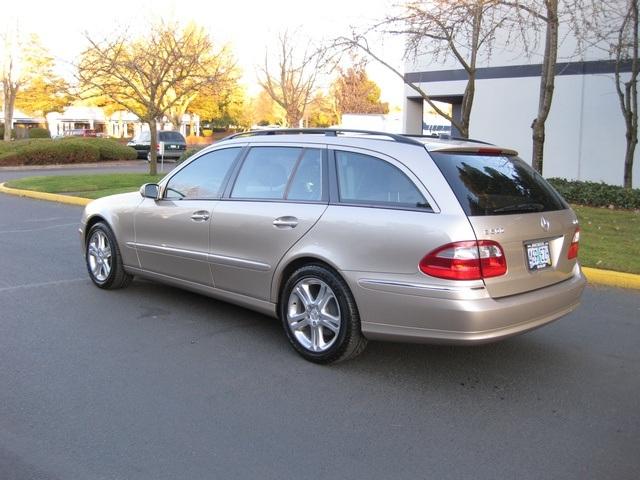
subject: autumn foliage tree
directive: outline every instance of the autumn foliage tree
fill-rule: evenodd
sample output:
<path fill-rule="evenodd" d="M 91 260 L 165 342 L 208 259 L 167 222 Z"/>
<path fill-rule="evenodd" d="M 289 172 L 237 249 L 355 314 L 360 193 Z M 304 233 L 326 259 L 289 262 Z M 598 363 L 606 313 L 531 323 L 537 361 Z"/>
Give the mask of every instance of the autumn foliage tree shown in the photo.
<path fill-rule="evenodd" d="M 207 121 L 214 126 L 224 128 L 232 126 L 248 127 L 247 123 L 251 123 L 244 111 L 249 110 L 248 101 L 243 87 L 238 81 L 240 74 L 239 70 L 228 77 L 226 82 L 220 82 L 217 84 L 206 85 L 198 91 L 196 96 L 190 104 L 189 109 L 192 113 L 198 114 L 200 118 Z"/>
<path fill-rule="evenodd" d="M 338 76 L 333 83 L 331 90 L 335 103 L 337 112 L 341 115 L 345 113 L 366 114 L 384 114 L 388 113 L 389 109 L 388 103 L 384 103 L 380 101 L 380 97 L 381 91 L 379 86 L 373 81 L 369 79 L 366 70 L 366 65 L 361 62 L 345 69 L 339 67 Z"/>
<path fill-rule="evenodd" d="M 194 24 L 181 27 L 178 23 L 162 23 L 148 27 L 148 34 L 132 39 L 126 34 L 115 35 L 103 40 L 97 40 L 87 35 L 89 46 L 83 53 L 76 69 L 83 96 L 104 96 L 136 115 L 149 126 L 151 136 L 150 155 L 150 174 L 157 173 L 157 124 L 171 109 L 187 99 L 206 85 L 217 84 L 229 75 L 226 47 L 216 47 L 204 29 Z"/>
<path fill-rule="evenodd" d="M 4 33 L 0 39 L 2 55 L 0 69 L 0 80 L 3 94 L 4 128 L 4 140 L 10 140 L 14 109 L 17 103 L 27 113 L 31 114 L 42 115 L 55 110 L 67 104 L 70 99 L 66 95 L 66 83 L 61 79 L 53 74 L 54 61 L 36 35 L 30 35 L 25 38 L 17 31 Z"/>

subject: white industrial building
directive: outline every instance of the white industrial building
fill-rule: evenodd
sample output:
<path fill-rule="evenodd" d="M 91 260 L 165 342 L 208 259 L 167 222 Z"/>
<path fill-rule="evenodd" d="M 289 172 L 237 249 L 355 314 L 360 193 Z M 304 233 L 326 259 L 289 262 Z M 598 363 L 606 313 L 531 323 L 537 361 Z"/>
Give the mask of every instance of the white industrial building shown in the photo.
<path fill-rule="evenodd" d="M 546 124 L 546 138 L 544 156 L 544 176 L 622 184 L 625 147 L 625 129 L 613 78 L 614 64 L 601 49 L 591 48 L 575 56 L 575 43 L 570 36 L 561 35 L 554 95 L 550 114 Z M 522 158 L 530 162 L 532 149 L 531 124 L 537 113 L 542 55 L 523 56 L 515 47 L 508 49 L 497 46 L 489 59 L 484 60 L 477 72 L 476 89 L 470 124 L 470 137 L 513 148 L 519 151 Z M 437 62 L 423 56 L 405 66 L 405 81 L 417 84 L 433 98 L 453 104 L 454 116 L 458 110 L 466 84 L 466 73 L 453 59 Z M 422 133 L 424 104 L 413 89 L 405 85 L 404 129 L 405 133 Z M 638 164 L 638 147 L 634 161 L 633 186 L 640 186 L 640 168 Z M 629 64 L 624 68 L 629 71 Z"/>

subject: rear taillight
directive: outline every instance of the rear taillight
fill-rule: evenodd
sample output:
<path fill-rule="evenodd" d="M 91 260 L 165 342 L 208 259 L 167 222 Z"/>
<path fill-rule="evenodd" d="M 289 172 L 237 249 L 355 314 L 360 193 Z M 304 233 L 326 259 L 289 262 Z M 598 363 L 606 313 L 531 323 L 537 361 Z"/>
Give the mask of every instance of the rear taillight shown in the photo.
<path fill-rule="evenodd" d="M 497 242 L 488 240 L 479 241 L 465 241 L 450 243 L 440 247 L 427 254 L 419 263 L 420 270 L 426 274 L 435 277 L 456 280 L 474 280 L 499 276 L 505 274 L 507 270 L 506 260 L 502 248 Z"/>
<path fill-rule="evenodd" d="M 577 228 L 573 236 L 572 241 L 569 248 L 567 257 L 569 258 L 567 259 L 572 259 L 577 258 L 579 250 L 580 230 L 581 229 Z"/>

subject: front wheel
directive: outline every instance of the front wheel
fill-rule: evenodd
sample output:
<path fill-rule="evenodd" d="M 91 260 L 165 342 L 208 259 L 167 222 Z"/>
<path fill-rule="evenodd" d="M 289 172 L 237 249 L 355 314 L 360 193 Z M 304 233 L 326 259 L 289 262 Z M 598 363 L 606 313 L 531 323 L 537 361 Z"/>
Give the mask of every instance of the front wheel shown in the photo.
<path fill-rule="evenodd" d="M 121 255 L 114 235 L 110 228 L 104 223 L 100 222 L 92 226 L 88 233 L 86 245 L 85 258 L 88 271 L 91 279 L 96 286 L 106 289 L 116 289 L 126 287 L 131 281 L 133 277 L 124 270 Z"/>
<path fill-rule="evenodd" d="M 358 356 L 364 349 L 367 342 L 361 331 L 359 315 L 355 301 L 346 283 L 331 270 L 321 265 L 309 265 L 296 270 L 288 279 L 282 291 L 280 301 L 280 316 L 289 341 L 296 351 L 307 360 L 323 364 L 341 361 Z"/>

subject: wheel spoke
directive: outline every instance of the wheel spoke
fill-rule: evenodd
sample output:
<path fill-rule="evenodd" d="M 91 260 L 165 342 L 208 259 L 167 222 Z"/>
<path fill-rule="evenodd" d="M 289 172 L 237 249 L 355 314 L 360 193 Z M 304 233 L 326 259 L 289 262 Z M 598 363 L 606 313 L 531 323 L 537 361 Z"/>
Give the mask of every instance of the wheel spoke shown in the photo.
<path fill-rule="evenodd" d="M 109 245 L 106 245 L 104 249 L 103 250 L 103 257 L 106 258 L 110 258 L 111 256 L 111 249 Z"/>
<path fill-rule="evenodd" d="M 314 304 L 318 306 L 320 306 L 329 294 L 330 290 L 325 283 L 321 284 L 317 294 L 314 300 Z"/>
<path fill-rule="evenodd" d="M 311 327 L 310 331 L 311 333 L 311 349 L 314 351 L 319 351 L 323 350 L 326 344 L 325 344 L 323 332 L 321 327 L 319 325 L 315 327 Z"/>
<path fill-rule="evenodd" d="M 321 313 L 321 324 L 325 327 L 332 331 L 334 334 L 338 334 L 340 326 L 340 318 L 326 313 Z"/>
<path fill-rule="evenodd" d="M 306 315 L 302 314 L 297 314 L 299 315 L 289 316 L 289 324 L 291 328 L 291 329 L 296 331 L 301 329 L 309 325 Z"/>
<path fill-rule="evenodd" d="M 88 247 L 88 254 L 93 257 L 96 258 L 98 255 L 98 249 L 95 244 L 91 243 Z"/>
<path fill-rule="evenodd" d="M 99 262 L 95 262 L 95 263 L 92 269 L 92 275 L 97 278 L 99 276 L 101 268 L 101 264 Z"/>
<path fill-rule="evenodd" d="M 309 289 L 309 286 L 305 284 L 299 284 L 294 291 L 295 293 L 302 302 L 306 310 L 313 302 Z"/>

